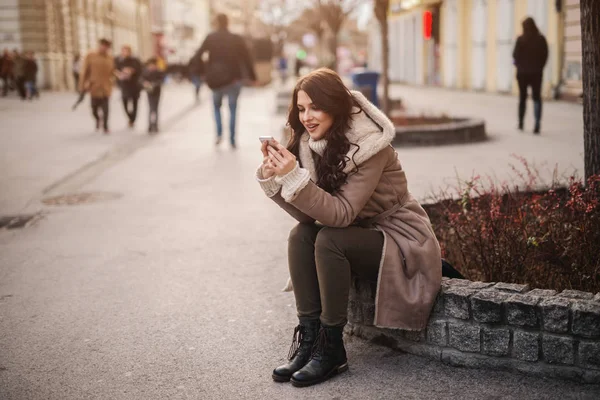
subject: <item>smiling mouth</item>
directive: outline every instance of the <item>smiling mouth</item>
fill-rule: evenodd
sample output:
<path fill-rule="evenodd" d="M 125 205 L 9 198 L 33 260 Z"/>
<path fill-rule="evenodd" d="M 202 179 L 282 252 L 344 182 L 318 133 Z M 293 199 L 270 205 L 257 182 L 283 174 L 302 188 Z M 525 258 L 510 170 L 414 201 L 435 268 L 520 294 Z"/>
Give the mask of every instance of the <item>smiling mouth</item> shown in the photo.
<path fill-rule="evenodd" d="M 304 126 L 306 127 L 306 129 L 310 132 L 312 132 L 320 125 L 316 124 L 308 124 Z"/>

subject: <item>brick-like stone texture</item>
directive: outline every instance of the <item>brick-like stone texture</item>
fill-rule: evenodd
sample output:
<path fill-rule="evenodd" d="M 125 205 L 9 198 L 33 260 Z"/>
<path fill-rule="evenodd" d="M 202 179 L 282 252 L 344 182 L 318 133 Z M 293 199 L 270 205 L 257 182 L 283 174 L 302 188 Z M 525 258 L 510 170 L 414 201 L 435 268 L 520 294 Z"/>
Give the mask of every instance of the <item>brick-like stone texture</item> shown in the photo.
<path fill-rule="evenodd" d="M 501 322 L 502 318 L 503 302 L 511 296 L 509 293 L 492 290 L 482 290 L 470 298 L 472 314 L 473 318 L 478 322 L 489 323 Z"/>
<path fill-rule="evenodd" d="M 600 304 L 589 301 L 575 301 L 572 305 L 573 321 L 572 330 L 574 334 L 588 338 L 596 338 L 600 337 Z"/>
<path fill-rule="evenodd" d="M 559 336 L 548 334 L 544 334 L 542 340 L 542 350 L 545 362 L 552 364 L 559 364 L 572 365 L 574 362 L 574 349 L 575 351 L 574 341 L 572 337 Z"/>
<path fill-rule="evenodd" d="M 465 323 L 455 322 L 451 322 L 448 324 L 449 334 L 449 340 L 450 346 L 462 351 L 469 352 L 480 352 L 480 327 L 476 325 L 470 325 Z"/>
<path fill-rule="evenodd" d="M 494 356 L 505 356 L 509 354 L 510 331 L 509 329 L 503 329 L 505 328 L 498 329 L 482 328 L 482 335 L 481 352 L 484 354 Z"/>
<path fill-rule="evenodd" d="M 542 297 L 553 296 L 557 294 L 557 291 L 548 289 L 534 289 L 528 292 L 527 291 L 527 295 L 534 296 L 540 296 Z"/>
<path fill-rule="evenodd" d="M 367 302 L 363 302 L 362 307 L 362 312 L 363 324 L 369 326 L 373 325 L 375 316 L 375 304 L 373 303 Z"/>
<path fill-rule="evenodd" d="M 468 288 L 473 289 L 479 289 L 479 290 L 488 288 L 494 285 L 496 283 L 492 282 L 488 282 L 474 281 L 476 282 L 471 282 L 468 286 Z"/>
<path fill-rule="evenodd" d="M 524 327 L 538 327 L 538 319 L 536 311 L 536 307 L 540 300 L 540 297 L 526 295 L 516 294 L 505 301 L 506 314 L 508 323 L 512 325 Z"/>
<path fill-rule="evenodd" d="M 517 359 L 532 362 L 538 361 L 539 357 L 539 334 L 535 333 L 520 331 L 516 330 L 513 334 L 513 341 L 512 356 Z"/>
<path fill-rule="evenodd" d="M 442 281 L 442 287 L 444 288 L 457 287 L 461 286 L 464 287 L 469 286 L 472 282 L 468 280 L 464 279 L 455 279 L 443 278 Z"/>
<path fill-rule="evenodd" d="M 517 284 L 505 283 L 501 282 L 492 287 L 494 288 L 494 289 L 511 293 L 524 293 L 528 291 L 529 289 L 529 285 L 525 284 Z"/>
<path fill-rule="evenodd" d="M 540 311 L 542 322 L 542 326 L 545 331 L 559 333 L 564 333 L 568 331 L 569 325 L 569 313 L 572 300 L 560 297 L 552 297 L 541 300 L 538 307 Z"/>
<path fill-rule="evenodd" d="M 427 328 L 427 341 L 430 343 L 441 346 L 448 346 L 448 340 L 447 321 L 431 321 Z"/>
<path fill-rule="evenodd" d="M 437 295 L 433 308 L 432 313 L 435 314 L 443 314 L 444 312 L 444 297 L 442 291 L 439 291 Z"/>
<path fill-rule="evenodd" d="M 446 314 L 455 318 L 462 319 L 469 319 L 470 315 L 469 308 L 469 297 L 477 292 L 477 289 L 470 289 L 466 287 L 451 287 L 444 292 L 444 304 Z"/>
<path fill-rule="evenodd" d="M 362 307 L 362 302 L 358 300 L 349 300 L 348 307 L 348 320 L 351 322 L 355 323 L 364 324 L 364 321 Z"/>
<path fill-rule="evenodd" d="M 572 299 L 589 300 L 593 299 L 594 295 L 592 293 L 575 290 L 563 290 L 558 296 Z"/>
<path fill-rule="evenodd" d="M 581 341 L 579 344 L 579 363 L 584 367 L 589 368 L 600 369 L 600 342 L 596 341 L 595 342 Z"/>
<path fill-rule="evenodd" d="M 598 293 L 594 296 L 593 301 L 596 302 L 600 303 L 600 292 Z"/>

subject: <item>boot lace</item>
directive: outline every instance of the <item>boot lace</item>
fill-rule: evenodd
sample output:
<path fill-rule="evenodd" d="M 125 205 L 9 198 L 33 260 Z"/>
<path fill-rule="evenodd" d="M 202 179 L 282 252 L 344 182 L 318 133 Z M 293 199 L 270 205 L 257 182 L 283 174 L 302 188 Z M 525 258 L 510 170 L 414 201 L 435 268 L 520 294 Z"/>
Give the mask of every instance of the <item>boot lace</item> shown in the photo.
<path fill-rule="evenodd" d="M 326 329 L 321 329 L 318 336 L 317 340 L 315 342 L 312 352 L 311 359 L 321 359 L 329 342 L 329 338 L 328 333 Z"/>
<path fill-rule="evenodd" d="M 293 340 L 288 353 L 288 360 L 292 360 L 296 355 L 303 340 L 305 332 L 305 328 L 301 325 L 299 325 L 294 329 Z"/>

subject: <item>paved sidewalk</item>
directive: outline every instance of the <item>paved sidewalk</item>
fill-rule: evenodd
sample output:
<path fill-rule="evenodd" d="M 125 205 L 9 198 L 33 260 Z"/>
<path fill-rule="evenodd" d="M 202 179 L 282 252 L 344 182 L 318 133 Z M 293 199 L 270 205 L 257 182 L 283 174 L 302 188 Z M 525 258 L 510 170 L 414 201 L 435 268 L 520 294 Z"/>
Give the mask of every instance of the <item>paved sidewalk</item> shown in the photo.
<path fill-rule="evenodd" d="M 136 127 L 133 131 L 128 128 L 125 114 L 122 108 L 120 92 L 116 89 L 111 97 L 109 126 L 112 134 L 106 135 L 95 131 L 94 121 L 90 111 L 89 97 L 73 112 L 71 108 L 77 97 L 75 93 L 57 92 L 42 92 L 40 100 L 22 102 L 16 97 L 0 98 L 0 113 L 2 122 L 0 127 L 0 216 L 38 212 L 41 208 L 39 203 L 40 195 L 51 186 L 90 163 L 98 160 L 110 151 L 142 144 L 148 140 L 147 129 L 147 100 L 144 92 L 140 99 Z M 192 88 L 182 85 L 168 85 L 164 87 L 160 108 L 161 118 L 166 128 L 194 105 Z M 208 94 L 204 88 L 203 96 L 208 100 Z"/>
<path fill-rule="evenodd" d="M 550 183 L 555 167 L 561 176 L 575 173 L 583 177 L 583 110 L 581 105 L 567 102 L 545 102 L 543 111 L 542 134 L 538 136 L 531 133 L 533 126 L 532 102 L 528 104 L 529 109 L 526 118 L 526 132 L 520 132 L 517 128 L 517 98 L 513 96 L 447 90 L 438 88 L 392 85 L 391 98 L 401 98 L 410 113 L 433 115 L 445 114 L 451 116 L 484 119 L 490 140 L 482 143 L 433 147 L 397 148 L 408 175 L 410 190 L 422 199 L 437 188 L 456 184 L 456 176 L 466 179 L 474 175 L 490 175 L 500 181 L 515 182 L 515 175 L 508 164 L 521 165 L 512 155 L 523 157 L 531 164 L 538 167 L 543 178 Z"/>

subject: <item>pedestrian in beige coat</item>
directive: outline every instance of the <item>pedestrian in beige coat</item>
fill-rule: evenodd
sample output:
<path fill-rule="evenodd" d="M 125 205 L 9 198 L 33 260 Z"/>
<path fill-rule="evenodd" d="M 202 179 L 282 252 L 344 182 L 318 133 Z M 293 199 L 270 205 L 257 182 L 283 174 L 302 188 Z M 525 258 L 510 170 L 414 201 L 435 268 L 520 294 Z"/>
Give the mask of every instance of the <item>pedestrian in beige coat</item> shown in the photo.
<path fill-rule="evenodd" d="M 92 111 L 94 117 L 96 122 L 96 130 L 100 130 L 101 121 L 99 111 L 102 111 L 102 125 L 105 135 L 109 133 L 108 123 L 109 111 L 109 100 L 112 90 L 115 67 L 113 58 L 109 53 L 111 46 L 111 42 L 105 39 L 100 39 L 97 51 L 91 52 L 85 57 L 80 73 L 79 88 L 80 92 L 86 91 L 90 94 Z"/>
<path fill-rule="evenodd" d="M 359 92 L 349 92 L 335 71 L 320 69 L 302 78 L 295 87 L 288 122 L 293 132 L 287 149 L 274 140 L 262 144 L 263 162 L 257 173 L 257 179 L 267 195 L 299 222 L 290 235 L 287 253 L 300 324 L 296 327 L 288 363 L 273 370 L 273 379 L 280 382 L 291 380 L 294 386 L 308 386 L 322 381 L 348 369 L 342 334 L 346 323 L 351 274 L 377 282 L 375 326 L 416 330 L 424 328 L 440 286 L 442 274 L 440 248 L 426 213 L 409 192 L 405 173 L 391 142 L 395 134 L 392 122 Z"/>

